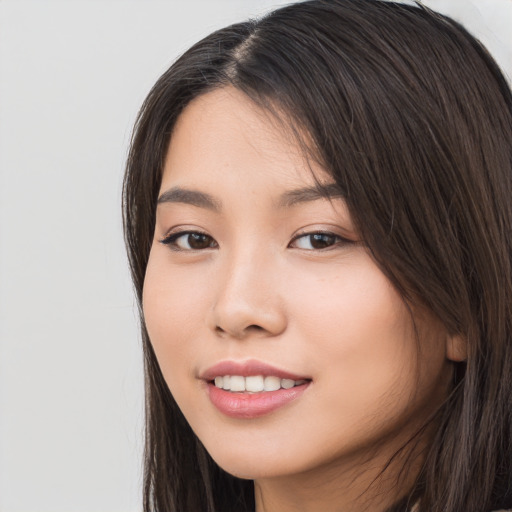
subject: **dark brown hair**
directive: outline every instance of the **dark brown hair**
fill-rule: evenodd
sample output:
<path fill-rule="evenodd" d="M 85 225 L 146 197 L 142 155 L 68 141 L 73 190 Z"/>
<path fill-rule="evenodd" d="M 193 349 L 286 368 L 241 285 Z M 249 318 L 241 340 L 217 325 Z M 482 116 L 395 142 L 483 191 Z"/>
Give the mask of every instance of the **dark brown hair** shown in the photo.
<path fill-rule="evenodd" d="M 353 220 L 379 266 L 408 303 L 421 302 L 441 320 L 450 333 L 462 336 L 468 343 L 468 360 L 456 368 L 457 383 L 436 417 L 436 432 L 415 485 L 390 511 L 405 511 L 410 497 L 420 497 L 422 512 L 480 512 L 512 505 L 512 98 L 509 86 L 492 58 L 477 40 L 454 21 L 423 8 L 375 0 L 314 0 L 284 7 L 259 20 L 237 24 L 211 34 L 186 52 L 156 83 L 144 103 L 138 117 L 127 164 L 123 205 L 126 241 L 133 278 L 140 307 L 146 266 L 153 238 L 156 203 L 164 160 L 175 121 L 191 100 L 211 90 L 229 85 L 238 89 L 262 107 L 280 115 L 295 133 L 307 133 L 309 148 L 343 191 Z M 247 511 L 254 509 L 253 484 L 225 473 L 211 459 L 184 419 L 163 379 L 145 327 L 141 310 L 146 382 L 146 440 L 143 507 L 146 512 Z"/>

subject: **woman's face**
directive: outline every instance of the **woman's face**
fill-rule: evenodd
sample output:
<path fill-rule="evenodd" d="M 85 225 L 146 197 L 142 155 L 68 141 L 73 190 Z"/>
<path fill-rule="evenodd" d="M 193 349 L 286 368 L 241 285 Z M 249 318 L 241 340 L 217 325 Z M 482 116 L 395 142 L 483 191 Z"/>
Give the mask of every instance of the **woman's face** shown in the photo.
<path fill-rule="evenodd" d="M 167 154 L 157 210 L 155 233 L 145 280 L 143 306 L 148 332 L 166 382 L 190 425 L 217 463 L 235 476 L 254 479 L 292 475 L 325 467 L 342 467 L 377 446 L 395 448 L 405 441 L 447 393 L 451 371 L 447 355 L 447 336 L 441 324 L 425 312 L 414 311 L 416 330 L 409 310 L 358 237 L 343 199 L 334 194 L 329 200 L 316 193 L 314 176 L 326 187 L 334 180 L 314 163 L 308 164 L 292 137 L 238 91 L 228 88 L 207 93 L 189 104 L 177 122 Z"/>

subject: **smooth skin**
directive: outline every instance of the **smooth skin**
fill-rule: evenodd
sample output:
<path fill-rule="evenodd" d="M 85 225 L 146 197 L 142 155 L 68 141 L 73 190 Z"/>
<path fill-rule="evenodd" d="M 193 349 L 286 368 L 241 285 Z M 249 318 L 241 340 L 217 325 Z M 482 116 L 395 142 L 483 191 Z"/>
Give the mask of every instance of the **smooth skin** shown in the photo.
<path fill-rule="evenodd" d="M 397 469 L 404 464 L 401 456 L 379 477 L 390 457 L 405 443 L 448 394 L 453 370 L 452 361 L 463 359 L 463 344 L 448 335 L 441 323 L 429 313 L 413 308 L 415 332 L 411 313 L 358 237 L 343 199 L 335 196 L 331 201 L 302 191 L 315 185 L 314 175 L 324 184 L 333 183 L 332 177 L 316 164 L 307 160 L 289 132 L 241 93 L 230 87 L 209 92 L 194 100 L 182 113 L 173 132 L 165 163 L 156 220 L 156 228 L 144 285 L 143 306 L 148 332 L 166 382 L 189 424 L 217 463 L 235 476 L 255 480 L 257 512 L 285 511 L 382 511 L 408 488 L 416 474 L 428 432 L 413 446 L 410 469 L 399 479 Z M 243 362 L 252 358 L 312 380 L 301 397 L 268 415 L 252 419 L 231 418 L 222 414 L 210 401 L 201 373 L 221 360 Z"/>

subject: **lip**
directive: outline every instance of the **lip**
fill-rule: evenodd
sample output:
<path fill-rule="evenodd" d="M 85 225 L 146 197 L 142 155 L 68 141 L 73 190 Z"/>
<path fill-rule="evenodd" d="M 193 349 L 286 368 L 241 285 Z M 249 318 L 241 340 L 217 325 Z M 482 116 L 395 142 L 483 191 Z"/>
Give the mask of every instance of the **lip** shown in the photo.
<path fill-rule="evenodd" d="M 260 361 L 251 360 L 243 362 L 225 361 L 221 362 L 209 368 L 201 374 L 200 378 L 206 381 L 206 391 L 211 402 L 221 413 L 229 417 L 239 419 L 252 419 L 267 415 L 283 407 L 299 398 L 311 384 L 311 378 L 280 369 Z M 252 375 L 275 376 L 283 379 L 300 380 L 305 380 L 305 383 L 289 389 L 282 389 L 271 391 L 254 393 L 244 392 L 231 392 L 216 387 L 212 381 L 215 376 L 236 375 L 247 377 Z"/>
<path fill-rule="evenodd" d="M 200 374 L 200 378 L 207 381 L 212 381 L 216 376 L 233 375 L 237 375 L 246 377 L 254 375 L 271 376 L 275 376 L 282 379 L 301 380 L 311 380 L 309 376 L 300 375 L 284 370 L 278 368 L 258 360 L 248 360 L 243 362 L 231 361 L 222 361 L 209 368 Z"/>

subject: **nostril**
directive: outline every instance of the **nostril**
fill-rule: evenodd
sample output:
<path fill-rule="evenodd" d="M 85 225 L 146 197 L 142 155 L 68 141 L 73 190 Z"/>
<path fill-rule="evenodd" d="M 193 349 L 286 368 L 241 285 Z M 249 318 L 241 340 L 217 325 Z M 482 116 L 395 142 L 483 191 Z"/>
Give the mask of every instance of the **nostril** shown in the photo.
<path fill-rule="evenodd" d="M 251 324 L 253 325 L 249 325 L 246 329 L 247 330 L 262 331 L 263 329 L 264 328 L 260 326 L 255 324 Z"/>
<path fill-rule="evenodd" d="M 253 333 L 258 333 L 266 331 L 262 326 L 256 324 L 252 324 L 243 328 L 239 331 L 234 329 L 234 330 L 225 329 L 220 326 L 219 325 L 215 326 L 215 333 L 219 335 L 223 335 L 230 334 L 236 337 L 244 337 L 248 334 L 252 332 Z"/>

